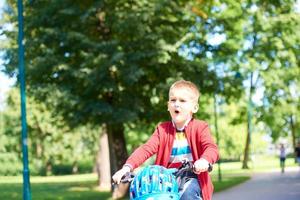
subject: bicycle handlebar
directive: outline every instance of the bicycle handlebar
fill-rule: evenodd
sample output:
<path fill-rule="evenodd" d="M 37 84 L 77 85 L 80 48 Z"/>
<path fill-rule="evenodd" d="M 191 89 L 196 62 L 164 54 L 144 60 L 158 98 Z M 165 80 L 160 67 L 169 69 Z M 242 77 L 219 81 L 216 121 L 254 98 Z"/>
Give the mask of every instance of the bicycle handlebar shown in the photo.
<path fill-rule="evenodd" d="M 182 160 L 182 164 L 180 168 L 176 169 L 175 170 L 172 168 L 169 170 L 173 170 L 175 171 L 173 172 L 174 176 L 178 177 L 180 175 L 185 172 L 193 172 L 194 168 L 194 166 L 192 162 L 189 162 L 184 160 L 183 162 Z M 135 174 L 131 172 L 127 172 L 123 177 L 122 176 L 121 183 L 129 183 L 134 179 L 135 175 Z M 213 168 L 212 164 L 209 163 L 209 166 L 207 171 L 210 172 L 214 169 Z M 114 182 L 113 184 L 115 184 Z"/>
<path fill-rule="evenodd" d="M 192 162 L 187 161 L 183 160 L 185 161 L 182 161 L 182 163 L 181 167 L 177 170 L 175 171 L 174 175 L 177 177 L 181 174 L 185 172 L 193 172 L 194 170 L 194 166 Z M 213 168 L 212 164 L 209 163 L 209 166 L 207 171 L 210 172 L 214 169 Z"/>
<path fill-rule="evenodd" d="M 128 172 L 122 177 L 121 182 L 122 183 L 128 183 L 132 181 L 134 179 L 135 175 L 135 174 L 131 172 Z"/>

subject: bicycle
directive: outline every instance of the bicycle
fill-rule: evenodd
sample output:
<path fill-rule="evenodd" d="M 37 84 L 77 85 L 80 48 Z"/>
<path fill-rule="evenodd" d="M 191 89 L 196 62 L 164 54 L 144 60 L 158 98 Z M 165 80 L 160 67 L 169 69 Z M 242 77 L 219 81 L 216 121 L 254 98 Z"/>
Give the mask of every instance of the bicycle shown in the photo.
<path fill-rule="evenodd" d="M 193 173 L 193 166 L 192 162 L 183 161 L 181 167 L 177 169 L 173 168 L 168 169 L 164 167 L 156 165 L 151 165 L 146 167 L 135 175 L 134 173 L 130 172 L 124 175 L 121 180 L 122 183 L 129 183 L 131 182 L 129 190 L 130 192 L 130 200 L 157 200 L 161 199 L 168 200 L 179 200 L 180 198 L 178 191 L 182 184 L 178 184 L 178 178 L 185 173 Z M 212 165 L 209 165 L 208 172 L 212 171 Z"/>

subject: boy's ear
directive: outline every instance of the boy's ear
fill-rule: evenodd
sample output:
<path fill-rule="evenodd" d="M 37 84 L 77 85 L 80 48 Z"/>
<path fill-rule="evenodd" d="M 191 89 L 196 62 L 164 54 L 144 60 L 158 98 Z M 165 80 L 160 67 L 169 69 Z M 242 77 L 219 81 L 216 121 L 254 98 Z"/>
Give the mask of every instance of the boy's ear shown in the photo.
<path fill-rule="evenodd" d="M 199 105 L 197 104 L 195 104 L 193 109 L 192 112 L 195 113 L 198 111 L 199 107 Z"/>

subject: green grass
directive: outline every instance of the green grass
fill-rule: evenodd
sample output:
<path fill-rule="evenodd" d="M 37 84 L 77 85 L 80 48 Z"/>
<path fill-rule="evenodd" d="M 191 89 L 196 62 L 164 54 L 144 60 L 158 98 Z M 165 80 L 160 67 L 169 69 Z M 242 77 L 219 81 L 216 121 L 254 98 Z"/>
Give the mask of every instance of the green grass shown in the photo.
<path fill-rule="evenodd" d="M 85 174 L 83 175 L 53 176 L 47 177 L 31 177 L 31 186 L 32 200 L 100 200 L 110 200 L 111 195 L 108 191 L 104 192 L 100 192 L 97 188 L 97 174 Z M 279 170 L 279 163 L 278 158 L 270 157 L 257 157 L 250 163 L 251 169 L 242 171 L 240 162 L 224 163 L 221 164 L 221 169 L 222 181 L 218 181 L 218 165 L 214 165 L 214 169 L 211 174 L 216 192 L 218 192 L 248 180 L 253 173 L 262 172 L 270 170 Z M 22 177 L 18 176 L 12 176 L 10 177 L 6 176 L 4 177 L 0 177 L 0 199 L 18 200 L 22 200 Z M 287 159 L 287 167 L 296 166 L 293 159 Z"/>
<path fill-rule="evenodd" d="M 42 183 L 44 184 L 36 183 L 31 183 L 32 195 L 32 199 L 41 200 L 50 200 L 54 199 L 65 200 L 71 200 L 71 199 L 75 200 L 88 199 L 93 200 L 104 199 L 108 199 L 111 195 L 107 192 L 101 192 L 97 191 L 93 188 L 95 184 L 94 182 L 83 182 L 79 183 Z M 22 199 L 22 184 L 17 184 L 10 183 L 8 184 L 0 184 L 0 199 L 5 199 L 16 200 Z"/>
<path fill-rule="evenodd" d="M 250 176 L 233 176 L 229 177 L 227 176 L 222 178 L 222 181 L 218 181 L 214 180 L 213 182 L 214 188 L 214 192 L 219 192 L 226 189 L 244 182 L 250 179 Z"/>
<path fill-rule="evenodd" d="M 214 167 L 214 169 L 211 173 L 212 178 L 214 187 L 214 192 L 219 192 L 244 182 L 250 179 L 253 172 L 254 171 L 250 170 L 241 169 L 241 163 L 239 162 L 230 162 L 228 163 L 221 163 L 220 167 L 221 167 L 220 173 L 221 177 L 221 181 L 219 181 L 219 166 L 216 164 Z"/>
<path fill-rule="evenodd" d="M 96 174 L 86 174 L 84 175 L 73 175 L 63 176 L 41 177 L 31 177 L 31 186 L 32 200 L 77 200 L 90 199 L 88 200 L 110 199 L 110 192 L 101 192 L 96 188 L 97 182 L 97 178 Z M 22 177 L 0 177 L 0 199 L 18 200 L 22 199 Z"/>

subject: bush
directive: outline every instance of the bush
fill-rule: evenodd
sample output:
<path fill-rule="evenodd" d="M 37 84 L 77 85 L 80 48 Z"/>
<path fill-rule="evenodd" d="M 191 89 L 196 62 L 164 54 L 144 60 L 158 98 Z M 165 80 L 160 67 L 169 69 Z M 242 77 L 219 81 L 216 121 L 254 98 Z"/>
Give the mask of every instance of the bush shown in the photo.
<path fill-rule="evenodd" d="M 18 158 L 18 154 L 16 153 L 0 153 L 0 164 L 1 162 L 0 171 L 0 175 L 3 176 L 10 176 L 21 175 L 22 173 L 22 161 Z"/>
<path fill-rule="evenodd" d="M 52 167 L 52 171 L 48 175 L 46 169 L 45 164 L 43 161 L 36 159 L 31 159 L 29 165 L 30 175 L 38 175 L 42 176 L 51 175 L 66 175 L 73 174 L 73 164 L 71 163 L 65 162 L 67 163 L 54 164 Z M 22 160 L 19 158 L 17 153 L 6 153 L 0 152 L 0 164 L 1 162 L 0 171 L 0 176 L 11 176 L 22 175 L 23 167 Z M 90 160 L 82 160 L 78 162 L 76 174 L 90 173 L 93 172 L 93 167 L 94 163 Z"/>
<path fill-rule="evenodd" d="M 52 174 L 55 175 L 63 175 L 72 174 L 72 164 L 60 164 L 56 165 L 53 165 L 52 168 Z"/>
<path fill-rule="evenodd" d="M 93 171 L 93 169 L 94 163 L 90 161 L 80 161 L 78 165 L 78 173 L 92 173 Z"/>
<path fill-rule="evenodd" d="M 73 174 L 73 164 L 69 163 L 61 163 L 63 164 L 59 164 L 53 165 L 52 170 L 52 174 L 55 175 L 64 175 Z M 76 174 L 91 173 L 93 169 L 93 163 L 90 161 L 79 161 L 77 165 L 77 170 Z"/>

